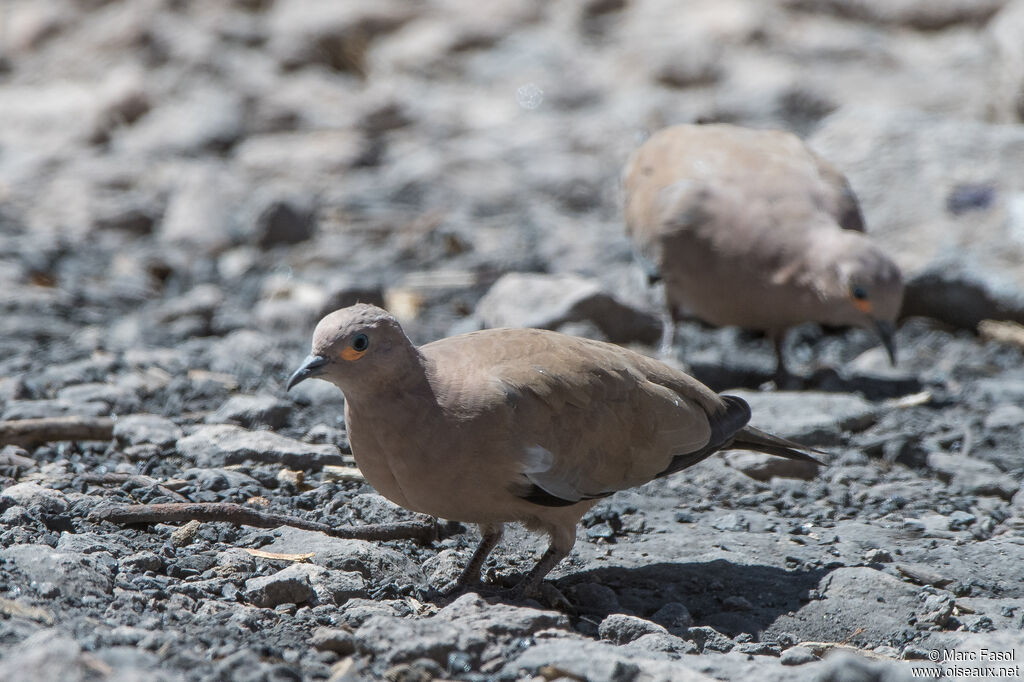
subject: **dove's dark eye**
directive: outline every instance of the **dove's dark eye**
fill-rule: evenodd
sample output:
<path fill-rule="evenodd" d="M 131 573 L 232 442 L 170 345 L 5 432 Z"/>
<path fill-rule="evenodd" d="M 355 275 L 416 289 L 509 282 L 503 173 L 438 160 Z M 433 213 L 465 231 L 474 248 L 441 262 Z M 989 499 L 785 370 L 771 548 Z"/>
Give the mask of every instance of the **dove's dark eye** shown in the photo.
<path fill-rule="evenodd" d="M 867 300 L 868 296 L 867 291 L 863 287 L 859 286 L 854 286 L 851 290 L 851 294 L 854 299 L 862 301 Z"/>
<path fill-rule="evenodd" d="M 360 352 L 364 351 L 368 348 L 369 344 L 369 340 L 366 334 L 359 334 L 353 338 L 351 346 L 355 350 Z"/>

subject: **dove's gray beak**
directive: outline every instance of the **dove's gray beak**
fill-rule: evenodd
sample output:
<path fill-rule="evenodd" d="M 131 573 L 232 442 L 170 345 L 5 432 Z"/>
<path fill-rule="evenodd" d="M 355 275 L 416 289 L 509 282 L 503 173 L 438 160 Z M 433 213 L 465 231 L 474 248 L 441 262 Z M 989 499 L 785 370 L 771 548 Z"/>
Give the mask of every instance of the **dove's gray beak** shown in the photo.
<path fill-rule="evenodd" d="M 286 390 L 290 390 L 296 385 L 309 378 L 317 377 L 323 373 L 323 369 L 328 363 L 328 359 L 324 357 L 316 355 L 309 355 L 304 360 L 302 364 L 291 376 L 287 384 Z"/>
<path fill-rule="evenodd" d="M 896 347 L 894 337 L 895 331 L 893 323 L 881 320 L 875 320 L 875 329 L 889 355 L 893 367 L 897 364 L 897 360 Z"/>

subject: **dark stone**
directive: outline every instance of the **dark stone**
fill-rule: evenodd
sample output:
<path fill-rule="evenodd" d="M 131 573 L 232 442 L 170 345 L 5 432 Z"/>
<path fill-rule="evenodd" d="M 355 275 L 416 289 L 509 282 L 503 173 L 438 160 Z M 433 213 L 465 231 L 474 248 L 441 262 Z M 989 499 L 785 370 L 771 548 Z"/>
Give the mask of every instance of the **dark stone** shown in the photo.
<path fill-rule="evenodd" d="M 281 199 L 273 199 L 260 209 L 255 220 L 254 228 L 256 243 L 264 249 L 283 244 L 295 244 L 308 240 L 314 233 L 316 226 L 314 210 L 293 200 Z"/>

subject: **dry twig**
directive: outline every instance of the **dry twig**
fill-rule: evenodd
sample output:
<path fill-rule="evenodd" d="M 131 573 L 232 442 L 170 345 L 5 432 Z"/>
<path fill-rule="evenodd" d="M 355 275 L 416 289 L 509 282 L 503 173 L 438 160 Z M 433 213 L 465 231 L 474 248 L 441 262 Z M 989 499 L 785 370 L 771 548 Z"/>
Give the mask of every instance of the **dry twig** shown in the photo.
<path fill-rule="evenodd" d="M 866 649 L 849 644 L 845 641 L 841 642 L 827 642 L 808 641 L 804 642 L 800 642 L 799 646 L 810 649 L 816 656 L 821 657 L 833 651 L 846 651 L 869 659 L 881 661 L 890 661 L 894 659 L 890 656 L 887 656 L 883 653 L 876 652 L 870 649 Z M 857 632 L 852 635 L 856 636 Z M 863 631 L 862 627 L 859 631 Z"/>
<path fill-rule="evenodd" d="M 376 540 L 414 539 L 424 545 L 437 538 L 436 523 L 427 517 L 419 521 L 361 526 L 337 527 L 296 517 L 260 511 L 234 503 L 164 503 L 146 505 L 115 505 L 99 507 L 90 514 L 90 518 L 121 524 L 148 523 L 171 523 L 184 521 L 223 522 L 265 528 L 288 526 L 323 533 L 330 536 L 347 539 Z"/>
<path fill-rule="evenodd" d="M 0 614 L 7 616 L 13 616 L 31 619 L 51 627 L 54 623 L 54 617 L 47 611 L 41 608 L 19 602 L 20 601 L 0 597 Z"/>
<path fill-rule="evenodd" d="M 984 320 L 979 323 L 977 328 L 979 333 L 982 338 L 1000 343 L 1024 347 L 1024 325 L 1009 321 Z"/>
<path fill-rule="evenodd" d="M 108 417 L 71 416 L 0 421 L 0 446 L 11 444 L 27 447 L 32 447 L 46 442 L 65 441 L 110 441 L 113 435 L 114 420 Z"/>
<path fill-rule="evenodd" d="M 316 553 L 312 552 L 298 554 L 292 553 L 280 553 L 270 552 L 258 549 L 250 548 L 244 548 L 244 551 L 254 557 L 276 560 L 280 560 L 296 562 L 304 562 L 314 557 Z"/>

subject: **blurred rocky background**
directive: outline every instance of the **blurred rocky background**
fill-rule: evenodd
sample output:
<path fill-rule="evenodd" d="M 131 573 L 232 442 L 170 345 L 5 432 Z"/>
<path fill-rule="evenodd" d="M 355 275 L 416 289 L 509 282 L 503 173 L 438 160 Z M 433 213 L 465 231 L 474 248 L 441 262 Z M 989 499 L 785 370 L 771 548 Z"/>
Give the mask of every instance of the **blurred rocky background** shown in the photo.
<path fill-rule="evenodd" d="M 7 445 L 0 457 L 0 679 L 325 679 L 390 674 L 391 679 L 565 677 L 593 679 L 840 679 L 897 679 L 932 648 L 1021 647 L 1024 543 L 1022 329 L 1024 318 L 1024 0 L 233 0 L 3 0 L 0 4 L 0 419 L 117 416 L 114 437 L 92 441 Z M 718 121 L 794 130 L 850 177 L 871 232 L 903 266 L 908 282 L 899 367 L 891 370 L 869 332 L 802 328 L 791 341 L 794 370 L 814 378 L 815 393 L 748 393 L 759 426 L 824 447 L 835 456 L 816 481 L 734 454 L 596 506 L 571 559 L 552 574 L 563 599 L 523 609 L 468 597 L 438 611 L 419 588 L 443 580 L 467 557 L 473 533 L 455 534 L 426 549 L 402 542 L 366 545 L 209 523 L 182 541 L 171 526 L 123 528 L 88 520 L 89 510 L 108 501 L 248 501 L 335 524 L 370 522 L 399 514 L 354 477 L 331 468 L 349 463 L 339 391 L 316 381 L 282 392 L 321 314 L 359 300 L 388 306 L 418 343 L 483 326 L 538 325 L 629 344 L 653 354 L 659 299 L 644 283 L 623 231 L 619 175 L 630 151 L 665 124 Z M 757 387 L 770 376 L 774 356 L 766 339 L 692 324 L 679 329 L 679 357 L 716 388 Z M 489 571 L 498 583 L 514 572 L 507 559 L 539 544 L 520 533 Z M 238 547 L 315 553 L 311 563 L 252 557 Z"/>

